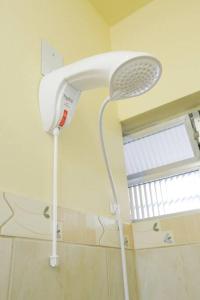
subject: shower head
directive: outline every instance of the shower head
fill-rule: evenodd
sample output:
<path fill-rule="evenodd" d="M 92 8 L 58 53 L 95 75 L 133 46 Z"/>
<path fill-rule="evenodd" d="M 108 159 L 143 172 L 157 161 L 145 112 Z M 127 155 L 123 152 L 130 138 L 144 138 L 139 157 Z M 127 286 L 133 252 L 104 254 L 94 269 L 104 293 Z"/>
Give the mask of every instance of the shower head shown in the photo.
<path fill-rule="evenodd" d="M 55 127 L 63 127 L 69 124 L 72 118 L 78 100 L 82 91 L 104 86 L 109 86 L 109 95 L 111 100 L 117 100 L 141 95 L 151 89 L 157 82 L 161 75 L 161 64 L 157 59 L 148 54 L 139 52 L 121 51 L 114 52 L 110 52 L 90 57 L 53 71 L 42 78 L 40 85 L 39 97 L 40 99 L 40 110 L 45 131 L 52 132 Z"/>
<path fill-rule="evenodd" d="M 141 56 L 129 60 L 119 66 L 113 73 L 110 80 L 110 95 L 113 100 L 117 100 L 129 98 L 138 96 L 146 92 L 152 88 L 156 84 L 160 77 L 161 73 L 161 66 L 159 62 L 155 58 L 148 56 Z"/>

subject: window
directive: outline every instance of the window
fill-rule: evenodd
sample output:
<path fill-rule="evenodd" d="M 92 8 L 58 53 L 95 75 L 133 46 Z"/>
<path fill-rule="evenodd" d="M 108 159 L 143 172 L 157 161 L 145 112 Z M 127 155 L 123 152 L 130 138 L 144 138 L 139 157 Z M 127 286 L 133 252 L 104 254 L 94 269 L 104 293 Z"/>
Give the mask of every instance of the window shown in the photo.
<path fill-rule="evenodd" d="M 195 128 L 188 115 L 184 117 L 159 125 L 149 128 L 138 133 L 134 133 L 124 138 L 124 145 L 125 159 L 129 189 L 132 219 L 139 220 L 151 217 L 158 216 L 197 209 L 200 209 L 200 172 L 199 170 L 200 164 L 199 160 L 200 154 L 198 143 L 195 137 Z"/>
<path fill-rule="evenodd" d="M 161 179 L 130 187 L 129 186 L 129 191 L 131 207 L 132 219 L 135 220 L 139 220 L 152 217 L 161 216 L 174 213 L 189 211 L 196 209 L 200 209 L 200 171 L 199 170 L 190 172 L 183 174 Z"/>

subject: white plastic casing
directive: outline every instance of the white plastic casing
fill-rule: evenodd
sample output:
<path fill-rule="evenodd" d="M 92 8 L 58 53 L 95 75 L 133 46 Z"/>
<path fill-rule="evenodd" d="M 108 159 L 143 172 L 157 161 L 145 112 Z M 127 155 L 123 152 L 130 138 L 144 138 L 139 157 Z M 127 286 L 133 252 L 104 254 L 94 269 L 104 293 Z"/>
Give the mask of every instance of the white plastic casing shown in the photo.
<path fill-rule="evenodd" d="M 62 128 L 68 125 L 72 118 L 78 101 L 80 96 L 80 92 L 71 86 L 65 81 L 64 81 L 60 87 L 56 92 L 57 92 L 54 97 L 52 97 L 53 93 L 51 85 L 44 87 L 40 89 L 40 109 L 44 130 L 50 133 L 53 133 L 54 128 L 58 127 Z"/>
<path fill-rule="evenodd" d="M 158 66 L 158 72 L 160 72 L 160 63 L 155 58 L 148 54 L 139 52 L 123 51 L 116 51 L 102 54 L 83 59 L 79 61 L 51 72 L 42 78 L 39 91 L 40 109 L 44 130 L 51 133 L 55 127 L 59 126 L 59 123 L 62 119 L 65 108 L 66 106 L 68 110 L 67 117 L 64 127 L 69 124 L 74 112 L 78 100 L 82 91 L 95 88 L 109 85 L 110 91 L 110 98 L 113 100 L 119 100 L 119 92 L 117 98 L 114 83 L 112 81 L 113 75 L 119 73 L 117 71 L 122 65 L 126 70 L 126 62 L 141 58 L 149 59 L 150 63 L 154 64 Z M 132 95 L 127 95 L 123 94 L 124 98 L 131 97 Z M 122 79 L 119 80 L 123 83 L 123 79 L 127 74 L 122 75 Z M 116 82 L 119 81 L 116 77 Z"/>
<path fill-rule="evenodd" d="M 56 127 L 62 127 L 62 128 L 70 124 L 71 121 L 78 101 L 80 96 L 80 91 L 77 90 L 65 82 L 59 92 L 56 104 L 55 114 L 54 117 L 54 121 L 51 127 L 52 129 Z"/>

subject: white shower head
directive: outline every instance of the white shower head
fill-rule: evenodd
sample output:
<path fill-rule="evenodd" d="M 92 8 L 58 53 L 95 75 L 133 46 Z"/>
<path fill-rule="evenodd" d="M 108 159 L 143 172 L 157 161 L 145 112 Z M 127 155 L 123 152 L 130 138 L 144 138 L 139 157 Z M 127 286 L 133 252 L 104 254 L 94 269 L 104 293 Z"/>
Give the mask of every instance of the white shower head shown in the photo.
<path fill-rule="evenodd" d="M 160 77 L 161 73 L 161 64 L 157 59 L 148 54 L 139 52 L 121 51 L 114 52 L 110 52 L 86 58 L 74 63 L 51 72 L 41 80 L 39 96 L 40 100 L 40 108 L 44 130 L 51 133 L 55 127 L 63 127 L 69 124 L 73 115 L 76 105 L 82 91 L 104 86 L 109 86 L 110 100 L 116 100 L 138 96 L 148 91 L 156 84 Z"/>

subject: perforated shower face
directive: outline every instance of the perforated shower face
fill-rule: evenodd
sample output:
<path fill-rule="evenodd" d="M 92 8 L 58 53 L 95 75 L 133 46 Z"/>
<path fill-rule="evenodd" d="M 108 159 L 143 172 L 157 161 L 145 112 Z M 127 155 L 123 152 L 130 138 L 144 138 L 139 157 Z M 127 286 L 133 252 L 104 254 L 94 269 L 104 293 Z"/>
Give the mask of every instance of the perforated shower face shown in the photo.
<path fill-rule="evenodd" d="M 110 92 L 112 99 L 117 100 L 115 99 L 120 99 L 138 96 L 146 92 L 152 88 L 156 84 L 160 77 L 161 73 L 161 66 L 159 62 L 155 59 L 151 57 L 147 57 L 138 57 L 130 60 L 125 63 L 118 68 L 113 75 L 111 81 L 110 88 Z"/>

